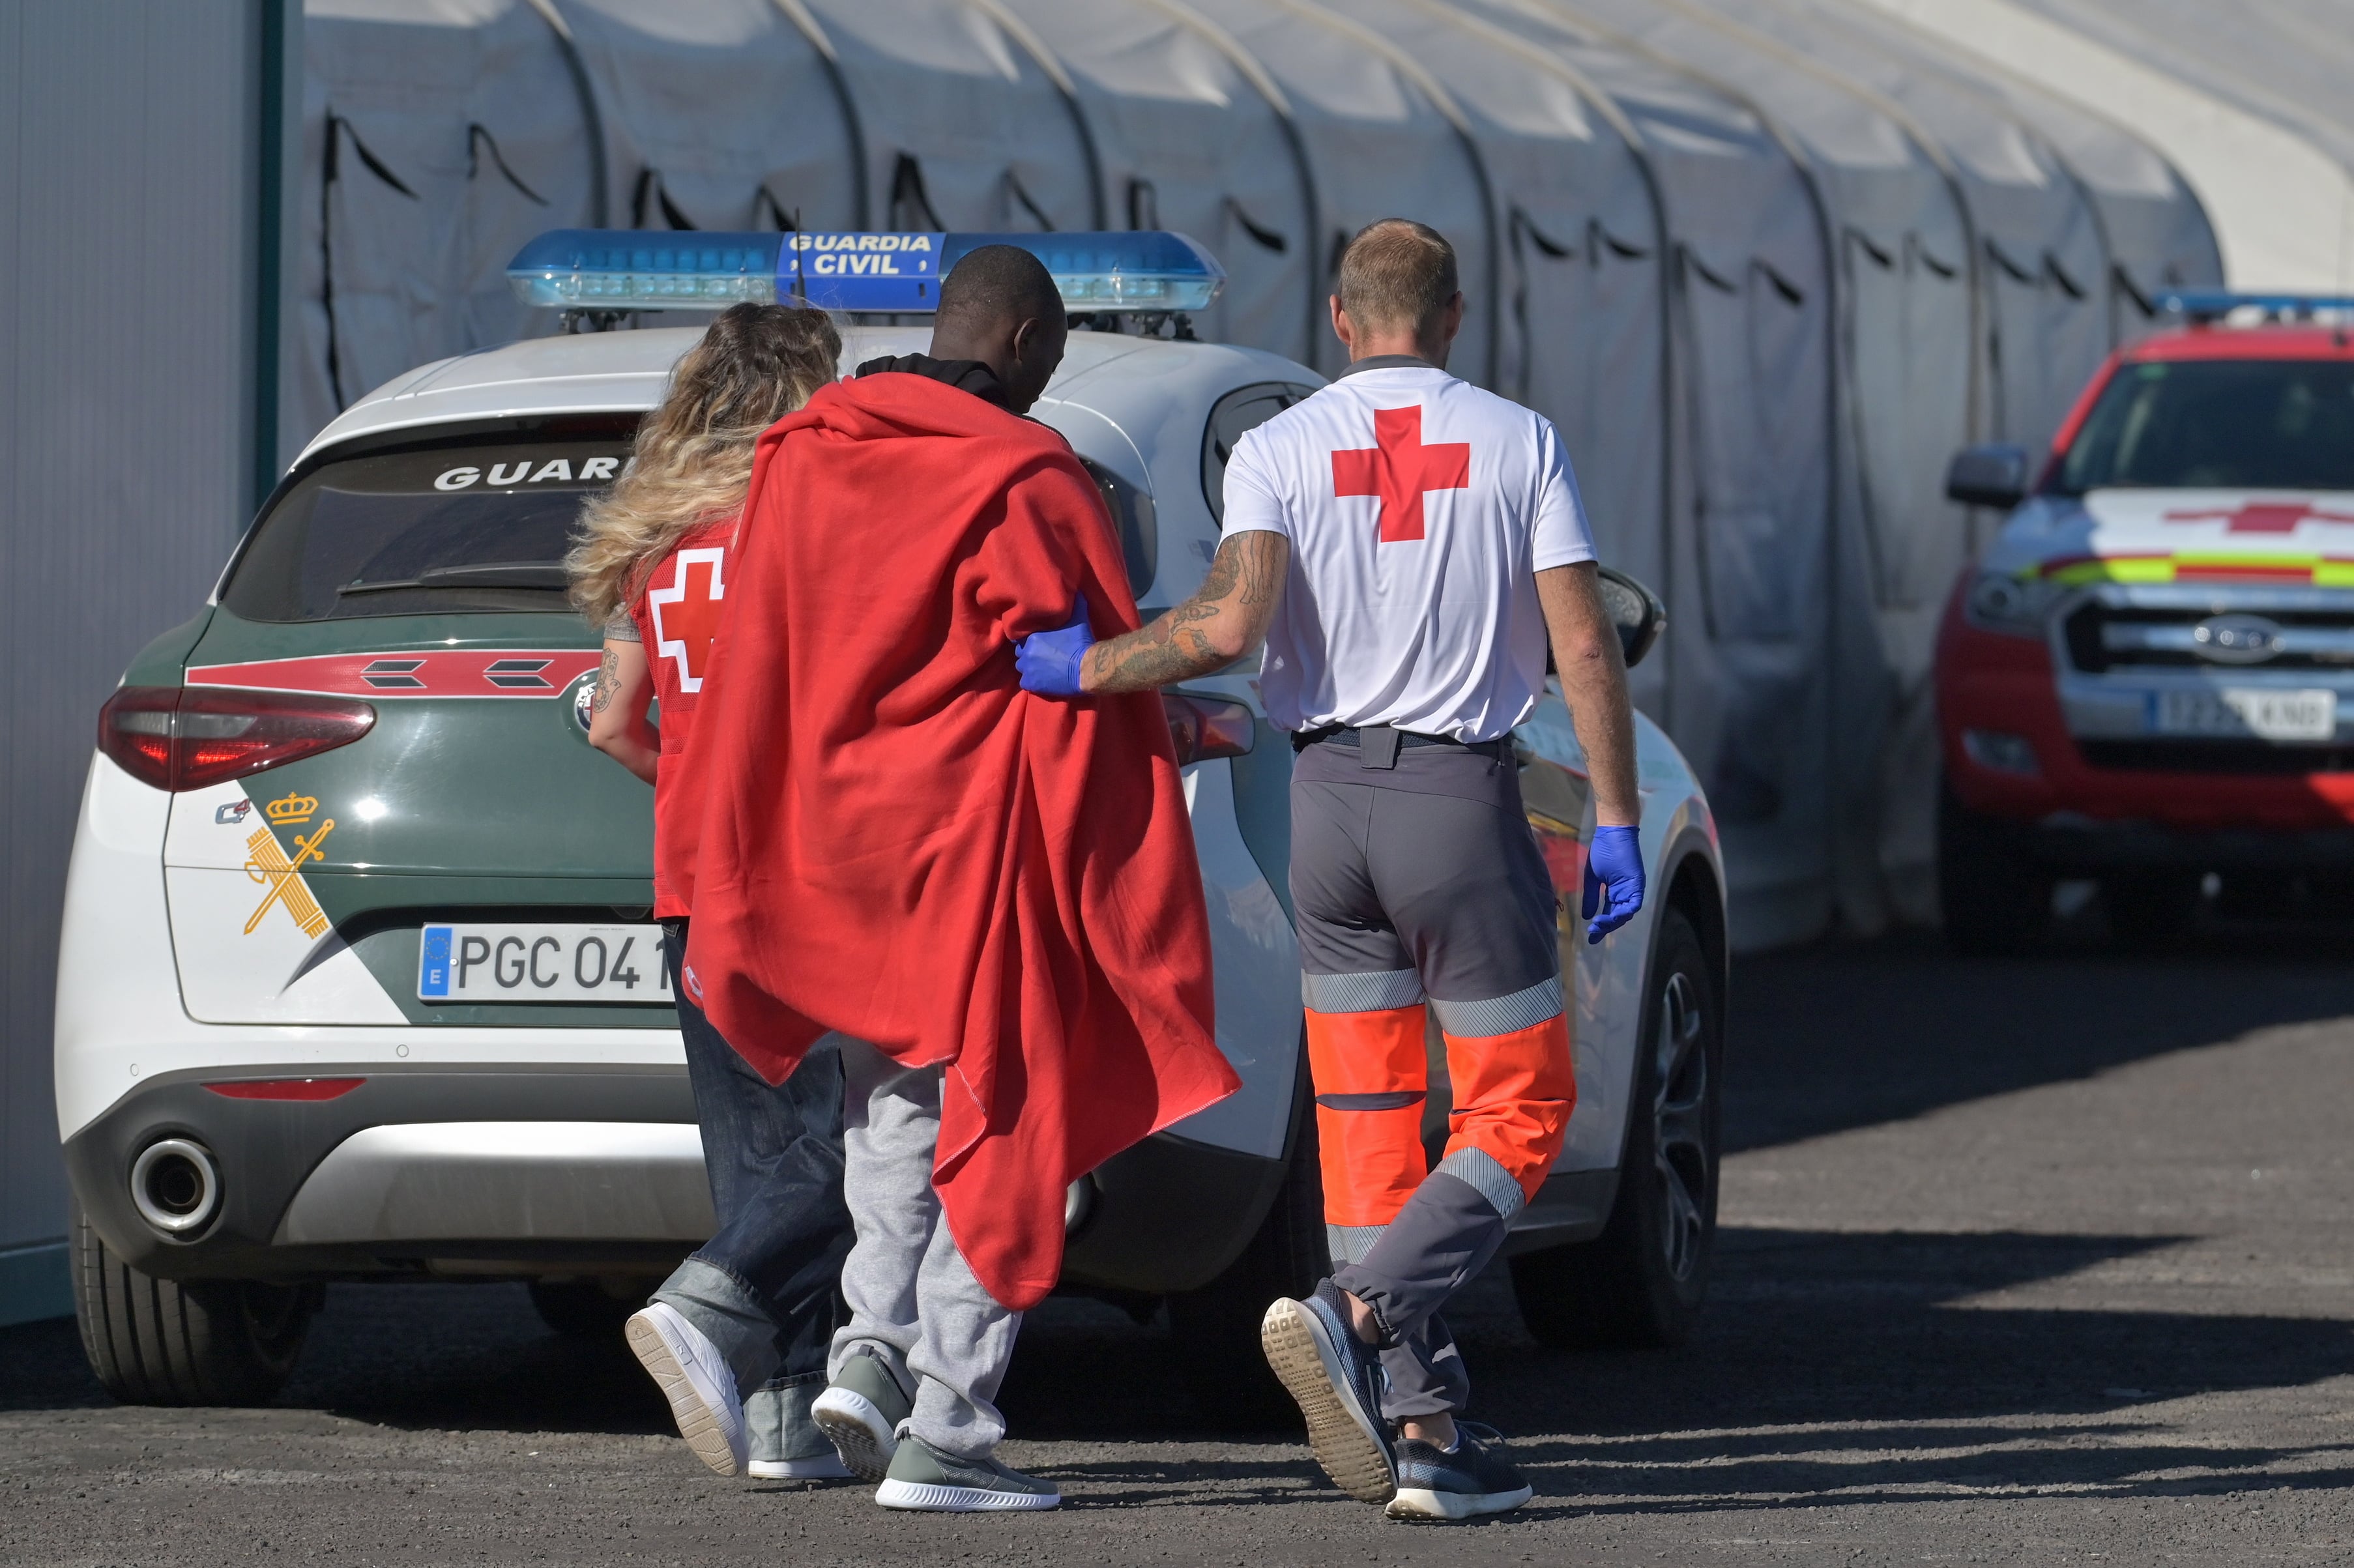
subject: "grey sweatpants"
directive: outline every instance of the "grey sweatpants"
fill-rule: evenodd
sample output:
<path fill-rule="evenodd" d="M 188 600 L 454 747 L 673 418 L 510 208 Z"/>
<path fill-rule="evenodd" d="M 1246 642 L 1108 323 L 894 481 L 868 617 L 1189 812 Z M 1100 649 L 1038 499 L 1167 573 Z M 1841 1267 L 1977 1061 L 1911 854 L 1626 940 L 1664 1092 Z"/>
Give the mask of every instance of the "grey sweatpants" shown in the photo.
<path fill-rule="evenodd" d="M 866 1042 L 839 1035 L 844 1079 L 844 1192 L 857 1236 L 843 1269 L 842 1288 L 852 1317 L 832 1340 L 828 1372 L 837 1372 L 851 1355 L 867 1353 L 882 1361 L 904 1390 L 913 1390 L 913 1409 L 906 1428 L 938 1450 L 968 1457 L 985 1457 L 1005 1436 L 1004 1422 L 993 1402 L 1010 1362 L 1022 1316 L 1000 1305 L 979 1282 L 953 1241 L 931 1178 L 939 1132 L 943 1067 L 905 1068 Z"/>

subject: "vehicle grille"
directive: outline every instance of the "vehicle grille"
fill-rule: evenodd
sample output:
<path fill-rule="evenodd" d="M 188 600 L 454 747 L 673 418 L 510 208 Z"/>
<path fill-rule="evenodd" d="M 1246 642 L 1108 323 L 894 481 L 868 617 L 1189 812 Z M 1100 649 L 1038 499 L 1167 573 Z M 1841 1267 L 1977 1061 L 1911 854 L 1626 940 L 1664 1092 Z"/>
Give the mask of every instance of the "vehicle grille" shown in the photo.
<path fill-rule="evenodd" d="M 2076 743 L 2088 764 L 2096 768 L 2207 774 L 2289 776 L 2354 771 L 2354 747 L 2337 746 L 2291 746 L 2249 741 L 2159 740 L 2080 740 Z"/>
<path fill-rule="evenodd" d="M 2139 603 L 2113 603 L 2095 599 L 2069 613 L 2062 629 L 2070 662 L 2078 671 L 2094 674 L 2120 669 L 2168 668 L 2238 669 L 2268 671 L 2322 670 L 2343 672 L 2354 669 L 2354 611 L 2344 608 L 2264 609 L 2256 612 L 2281 630 L 2283 651 L 2267 659 L 2237 665 L 2200 656 L 2193 638 L 2197 626 L 2223 611 L 2212 604 L 2178 606 Z"/>

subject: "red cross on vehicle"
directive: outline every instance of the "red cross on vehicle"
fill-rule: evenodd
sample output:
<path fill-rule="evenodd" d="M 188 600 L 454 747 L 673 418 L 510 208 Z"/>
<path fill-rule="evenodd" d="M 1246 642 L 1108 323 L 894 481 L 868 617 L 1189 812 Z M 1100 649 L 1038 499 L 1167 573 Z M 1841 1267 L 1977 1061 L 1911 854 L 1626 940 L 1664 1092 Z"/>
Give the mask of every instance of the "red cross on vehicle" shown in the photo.
<path fill-rule="evenodd" d="M 1469 488 L 1469 444 L 1466 442 L 1423 444 L 1421 406 L 1374 410 L 1375 448 L 1335 450 L 1331 456 L 1336 497 L 1379 496 L 1378 539 L 1383 543 L 1425 539 L 1425 492 Z"/>
<path fill-rule="evenodd" d="M 2301 524 L 2308 520 L 2337 524 L 2354 524 L 2354 514 L 2324 511 L 2306 502 L 2246 502 L 2235 509 L 2177 510 L 2164 514 L 2167 522 L 2226 521 L 2226 533 L 2284 534 L 2292 532 Z"/>
<path fill-rule="evenodd" d="M 676 660 L 681 691 L 699 693 L 725 591 L 723 574 L 724 547 L 681 550 L 673 557 L 674 568 L 671 584 L 650 591 L 647 597 L 656 638 L 655 657 Z"/>

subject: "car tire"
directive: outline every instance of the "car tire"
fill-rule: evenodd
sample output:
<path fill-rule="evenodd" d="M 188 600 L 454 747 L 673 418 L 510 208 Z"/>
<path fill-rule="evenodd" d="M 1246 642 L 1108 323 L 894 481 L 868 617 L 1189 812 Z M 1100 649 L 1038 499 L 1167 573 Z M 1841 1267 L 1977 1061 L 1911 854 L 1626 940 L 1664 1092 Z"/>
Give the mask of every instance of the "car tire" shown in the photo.
<path fill-rule="evenodd" d="M 1259 1330 L 1268 1306 L 1279 1297 L 1305 1298 L 1330 1271 L 1315 1121 L 1304 1055 L 1300 1065 L 1290 1153 L 1280 1189 L 1250 1242 L 1234 1263 L 1204 1287 L 1169 1295 L 1166 1302 L 1182 1376 L 1202 1417 L 1222 1427 L 1257 1431 L 1296 1422 L 1299 1412 L 1266 1362 Z"/>
<path fill-rule="evenodd" d="M 1662 910 L 1647 991 L 1617 1193 L 1602 1235 L 1590 1242 L 1524 1253 L 1510 1259 L 1512 1285 L 1525 1324 L 1541 1344 L 1562 1349 L 1634 1349 L 1674 1346 L 1689 1338 L 1705 1293 L 1714 1234 L 1721 1149 L 1723 1007 L 1720 979 L 1690 918 L 1679 908 Z"/>
<path fill-rule="evenodd" d="M 546 1327 L 560 1335 L 590 1339 L 606 1338 L 620 1345 L 629 1317 L 645 1305 L 652 1287 L 619 1296 L 610 1293 L 602 1278 L 533 1279 L 527 1287 L 533 1307 Z"/>
<path fill-rule="evenodd" d="M 2202 895 L 2200 873 L 2159 870 L 2113 874 L 2101 878 L 2102 897 L 2113 938 L 2130 951 L 2164 952 L 2185 938 L 2196 916 Z"/>
<path fill-rule="evenodd" d="M 1978 813 L 1962 805 L 1948 787 L 1941 790 L 1938 826 L 1939 893 L 1945 941 L 1956 952 L 1970 956 L 2012 956 L 2031 950 L 2041 942 L 2048 927 L 2056 878 L 2022 851 L 2007 822 Z"/>
<path fill-rule="evenodd" d="M 110 1393 L 124 1404 L 258 1406 L 273 1399 L 292 1372 L 322 1294 L 320 1287 L 238 1280 L 172 1281 L 143 1273 L 114 1255 L 77 1207 L 72 1218 L 74 1250 L 72 1285 L 79 1329 L 89 1364 Z"/>

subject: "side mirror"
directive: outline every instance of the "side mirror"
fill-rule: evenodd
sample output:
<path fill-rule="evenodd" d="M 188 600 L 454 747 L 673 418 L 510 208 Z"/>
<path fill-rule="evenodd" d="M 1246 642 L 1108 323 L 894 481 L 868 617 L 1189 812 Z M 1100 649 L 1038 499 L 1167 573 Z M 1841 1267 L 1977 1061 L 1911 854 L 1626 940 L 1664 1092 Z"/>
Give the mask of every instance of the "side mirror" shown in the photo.
<path fill-rule="evenodd" d="M 1598 569 L 1598 588 L 1605 608 L 1619 634 L 1625 664 L 1631 669 L 1649 652 L 1667 627 L 1666 607 L 1649 589 L 1635 578 L 1604 566 Z"/>
<path fill-rule="evenodd" d="M 2019 504 L 2028 492 L 2030 457 L 2024 448 L 2009 444 L 1985 444 L 1965 448 L 1951 460 L 1945 485 L 1947 498 L 1964 503 L 2008 510 Z"/>

